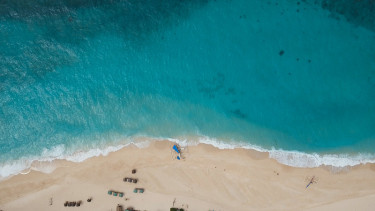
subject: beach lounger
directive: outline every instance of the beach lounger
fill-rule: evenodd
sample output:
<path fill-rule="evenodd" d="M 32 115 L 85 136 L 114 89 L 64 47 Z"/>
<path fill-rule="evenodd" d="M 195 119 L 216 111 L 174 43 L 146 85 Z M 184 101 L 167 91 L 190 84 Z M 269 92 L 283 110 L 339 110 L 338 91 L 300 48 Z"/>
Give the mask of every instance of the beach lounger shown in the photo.
<path fill-rule="evenodd" d="M 119 194 L 117 192 L 113 192 L 113 196 L 117 196 Z"/>
<path fill-rule="evenodd" d="M 122 211 L 123 209 L 121 205 L 117 205 L 116 211 Z"/>
<path fill-rule="evenodd" d="M 136 188 L 132 191 L 135 193 L 139 193 L 137 192 L 142 193 L 144 192 L 144 189 L 142 188 Z"/>
<path fill-rule="evenodd" d="M 76 205 L 78 207 L 81 205 L 82 201 L 78 201 Z"/>
<path fill-rule="evenodd" d="M 135 174 L 136 173 L 136 169 L 133 169 L 132 172 L 132 174 Z"/>
<path fill-rule="evenodd" d="M 67 200 L 64 204 L 65 207 L 67 207 L 69 203 Z"/>
<path fill-rule="evenodd" d="M 122 180 L 125 182 L 136 183 L 138 182 L 138 179 L 136 179 L 126 177 Z"/>
<path fill-rule="evenodd" d="M 119 197 L 123 197 L 124 195 L 124 193 L 119 193 Z"/>
<path fill-rule="evenodd" d="M 108 193 L 110 195 L 112 195 L 113 191 L 109 190 Z"/>

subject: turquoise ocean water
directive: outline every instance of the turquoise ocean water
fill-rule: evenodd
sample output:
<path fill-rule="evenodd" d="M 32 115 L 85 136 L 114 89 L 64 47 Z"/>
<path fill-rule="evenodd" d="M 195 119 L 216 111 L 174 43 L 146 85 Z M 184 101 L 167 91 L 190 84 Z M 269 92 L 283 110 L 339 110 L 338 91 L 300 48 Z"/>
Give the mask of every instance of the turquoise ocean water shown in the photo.
<path fill-rule="evenodd" d="M 151 138 L 168 138 L 178 141 L 190 141 L 210 143 L 220 147 L 243 147 L 269 151 L 271 157 L 291 166 L 318 166 L 323 164 L 341 166 L 375 161 L 375 4 L 371 1 L 335 0 L 308 1 L 282 0 L 278 1 L 244 0 L 148 0 L 5 0 L 0 2 L 0 176 L 5 177 L 30 168 L 33 160 L 50 160 L 62 158 L 78 161 L 119 148 L 142 137 Z"/>

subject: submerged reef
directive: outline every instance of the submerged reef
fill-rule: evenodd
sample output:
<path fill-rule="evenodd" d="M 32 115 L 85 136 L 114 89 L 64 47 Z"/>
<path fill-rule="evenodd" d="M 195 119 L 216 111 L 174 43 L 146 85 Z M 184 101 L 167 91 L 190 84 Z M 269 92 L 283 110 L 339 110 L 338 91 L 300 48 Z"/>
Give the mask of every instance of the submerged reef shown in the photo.
<path fill-rule="evenodd" d="M 333 17 L 343 16 L 346 20 L 356 26 L 360 26 L 375 32 L 375 0 L 346 0 L 342 1 L 332 0 L 315 0 L 314 3 L 318 5 L 324 9 L 331 12 Z M 307 2 L 309 1 L 304 1 Z"/>

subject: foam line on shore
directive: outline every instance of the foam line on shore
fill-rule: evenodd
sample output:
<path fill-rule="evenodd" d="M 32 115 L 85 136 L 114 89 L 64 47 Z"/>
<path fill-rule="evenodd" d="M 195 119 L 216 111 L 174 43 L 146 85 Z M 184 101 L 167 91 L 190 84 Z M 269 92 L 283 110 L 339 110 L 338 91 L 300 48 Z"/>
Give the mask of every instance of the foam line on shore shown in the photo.
<path fill-rule="evenodd" d="M 317 153 L 307 153 L 296 151 L 289 151 L 278 149 L 267 150 L 259 146 L 249 144 L 244 142 L 230 141 L 224 141 L 205 136 L 201 136 L 190 139 L 182 138 L 156 138 L 134 137 L 133 139 L 125 140 L 129 142 L 115 146 L 108 146 L 103 149 L 98 148 L 90 149 L 86 151 L 82 150 L 76 151 L 72 153 L 68 153 L 64 145 L 59 145 L 49 149 L 44 149 L 42 153 L 39 157 L 25 158 L 21 158 L 17 160 L 7 162 L 0 165 L 0 181 L 18 174 L 26 174 L 33 170 L 48 173 L 53 172 L 56 167 L 53 162 L 56 160 L 65 160 L 73 162 L 81 162 L 92 157 L 105 156 L 112 152 L 117 151 L 132 144 L 139 148 L 144 148 L 149 146 L 152 141 L 156 141 L 167 140 L 178 144 L 182 146 L 195 146 L 199 144 L 208 144 L 218 148 L 219 149 L 232 149 L 241 148 L 255 150 L 261 152 L 269 153 L 269 157 L 277 161 L 282 164 L 294 167 L 311 168 L 322 166 L 329 166 L 342 168 L 345 167 L 369 163 L 375 163 L 375 156 L 371 154 L 363 154 L 359 153 L 355 155 L 341 154 L 327 154 L 321 155 Z"/>
<path fill-rule="evenodd" d="M 268 150 L 256 145 L 252 145 L 244 142 L 228 141 L 221 141 L 214 138 L 202 137 L 197 141 L 189 143 L 195 145 L 202 143 L 212 145 L 220 149 L 233 149 L 240 148 L 256 150 L 256 151 L 269 153 L 269 157 L 276 160 L 280 163 L 286 165 L 294 167 L 308 168 L 312 168 L 322 166 L 344 167 L 357 165 L 369 163 L 375 163 L 375 155 L 369 154 L 359 153 L 354 155 L 344 154 L 328 154 L 308 153 L 296 151 L 291 151 L 279 149 L 274 149 Z M 169 140 L 184 145 L 189 141 L 185 140 L 169 139 Z"/>
<path fill-rule="evenodd" d="M 294 167 L 308 168 L 312 168 L 322 166 L 344 167 L 353 166 L 369 163 L 375 163 L 375 155 L 371 154 L 360 153 L 352 155 L 346 154 L 328 154 L 308 153 L 297 151 L 293 151 L 278 149 L 274 149 L 268 150 L 256 145 L 252 145 L 247 143 L 241 142 L 237 142 L 233 141 L 229 143 L 221 141 L 207 137 L 204 137 L 199 140 L 200 143 L 210 144 L 220 149 L 229 149 L 242 148 L 255 150 L 261 152 L 265 152 L 269 153 L 269 157 L 276 160 L 280 163 L 286 165 Z"/>

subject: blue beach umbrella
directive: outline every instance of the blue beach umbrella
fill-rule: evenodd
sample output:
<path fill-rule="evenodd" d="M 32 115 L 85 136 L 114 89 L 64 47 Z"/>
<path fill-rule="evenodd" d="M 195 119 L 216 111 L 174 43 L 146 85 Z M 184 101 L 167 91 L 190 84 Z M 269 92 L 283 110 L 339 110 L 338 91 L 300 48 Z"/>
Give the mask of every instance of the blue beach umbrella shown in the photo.
<path fill-rule="evenodd" d="M 180 153 L 176 145 L 174 145 L 173 148 L 177 153 Z"/>

